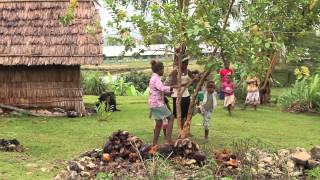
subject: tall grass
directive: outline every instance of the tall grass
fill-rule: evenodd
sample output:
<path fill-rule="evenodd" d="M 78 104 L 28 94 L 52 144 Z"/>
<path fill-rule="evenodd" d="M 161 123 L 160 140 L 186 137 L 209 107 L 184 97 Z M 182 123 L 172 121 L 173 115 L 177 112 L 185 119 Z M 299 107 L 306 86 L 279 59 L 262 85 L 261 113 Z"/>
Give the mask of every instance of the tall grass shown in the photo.
<path fill-rule="evenodd" d="M 104 92 L 110 89 L 107 84 L 103 81 L 102 77 L 104 76 L 104 73 L 100 72 L 90 71 L 86 71 L 82 72 L 82 86 L 84 90 L 84 94 L 89 95 L 99 95 Z"/>

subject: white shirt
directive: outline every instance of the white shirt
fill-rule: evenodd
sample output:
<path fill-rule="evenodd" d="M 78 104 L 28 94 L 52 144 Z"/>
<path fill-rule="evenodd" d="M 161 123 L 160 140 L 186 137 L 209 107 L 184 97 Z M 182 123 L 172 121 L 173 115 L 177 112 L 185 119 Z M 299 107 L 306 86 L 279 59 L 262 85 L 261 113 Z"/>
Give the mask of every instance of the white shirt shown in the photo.
<path fill-rule="evenodd" d="M 188 76 L 188 72 L 186 75 L 182 75 L 181 78 L 181 84 L 186 84 L 192 79 Z M 182 95 L 182 97 L 189 97 L 190 95 L 189 90 L 188 92 L 188 88 L 186 88 Z M 173 95 L 172 93 L 171 97 L 177 97 L 178 95 L 178 88 L 173 88 Z M 183 88 L 182 86 L 181 88 Z"/>

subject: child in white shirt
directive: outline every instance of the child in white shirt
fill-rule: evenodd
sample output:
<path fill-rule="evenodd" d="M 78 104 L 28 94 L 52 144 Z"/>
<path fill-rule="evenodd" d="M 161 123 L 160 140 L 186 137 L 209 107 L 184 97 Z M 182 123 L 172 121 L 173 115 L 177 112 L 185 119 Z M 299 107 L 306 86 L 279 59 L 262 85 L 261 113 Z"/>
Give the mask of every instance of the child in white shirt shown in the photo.
<path fill-rule="evenodd" d="M 217 106 L 217 102 L 216 97 L 217 93 L 215 91 L 215 85 L 214 81 L 208 81 L 207 85 L 206 86 L 206 90 L 204 94 L 204 96 L 203 103 L 202 101 L 198 108 L 200 109 L 201 114 L 203 117 L 203 125 L 205 130 L 205 134 L 204 136 L 205 142 L 208 142 L 208 138 L 210 122 L 212 114 L 214 110 Z"/>

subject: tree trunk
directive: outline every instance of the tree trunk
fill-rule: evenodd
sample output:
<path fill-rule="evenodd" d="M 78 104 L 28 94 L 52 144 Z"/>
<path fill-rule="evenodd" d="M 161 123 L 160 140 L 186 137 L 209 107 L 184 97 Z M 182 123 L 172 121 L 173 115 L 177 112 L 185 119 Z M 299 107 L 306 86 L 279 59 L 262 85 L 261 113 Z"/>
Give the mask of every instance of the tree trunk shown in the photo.
<path fill-rule="evenodd" d="M 181 68 L 182 51 L 183 47 L 181 45 L 180 48 L 180 52 L 178 54 L 178 70 L 177 68 L 178 73 L 177 84 L 179 85 L 178 92 L 176 100 L 176 108 L 177 122 L 179 134 L 181 132 L 182 128 L 181 124 L 182 120 L 181 113 L 181 101 L 182 97 L 181 88 L 181 73 L 182 75 Z"/>
<path fill-rule="evenodd" d="M 175 57 L 177 57 L 178 62 L 178 66 L 177 73 L 178 71 L 177 85 L 179 85 L 177 97 L 176 102 L 176 110 L 178 129 L 180 135 L 183 128 L 181 124 L 182 124 L 181 107 L 182 92 L 181 91 L 181 74 L 182 76 L 181 67 L 181 62 L 183 54 L 185 53 L 186 47 L 184 42 L 181 42 L 179 49 L 179 52 L 175 52 Z M 189 0 L 179 0 L 178 3 L 178 8 L 181 12 L 186 14 L 187 16 L 187 8 L 186 8 L 189 3 Z M 180 22 L 180 30 L 181 34 L 184 34 L 185 28 L 185 24 L 183 19 L 181 19 Z"/>
<path fill-rule="evenodd" d="M 273 71 L 275 67 L 278 62 L 277 52 L 276 52 L 272 55 L 271 59 L 266 75 L 264 79 L 263 85 L 262 85 L 260 93 L 260 98 L 261 104 L 265 104 L 269 102 L 271 91 L 271 87 L 270 78 Z"/>

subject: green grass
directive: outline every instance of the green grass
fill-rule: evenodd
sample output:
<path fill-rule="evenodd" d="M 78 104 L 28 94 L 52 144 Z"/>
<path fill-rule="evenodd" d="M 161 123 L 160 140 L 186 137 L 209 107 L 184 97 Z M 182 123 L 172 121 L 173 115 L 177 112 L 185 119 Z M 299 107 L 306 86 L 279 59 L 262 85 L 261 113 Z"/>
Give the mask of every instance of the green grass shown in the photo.
<path fill-rule="evenodd" d="M 0 138 L 16 138 L 28 149 L 22 153 L 12 153 L 0 152 L 0 179 L 52 179 L 64 166 L 62 162 L 78 157 L 80 153 L 96 148 L 101 148 L 105 142 L 107 137 L 114 131 L 120 129 L 127 130 L 143 139 L 146 142 L 151 142 L 152 137 L 153 121 L 148 118 L 149 112 L 146 97 L 116 97 L 121 111 L 112 114 L 112 119 L 107 121 L 98 121 L 96 116 L 79 118 L 46 118 L 42 117 L 38 118 L 25 116 L 19 117 L 0 117 Z M 219 106 L 213 116 L 210 129 L 210 142 L 209 147 L 217 149 L 227 147 L 237 138 L 256 137 L 262 140 L 273 144 L 277 148 L 303 147 L 309 149 L 314 145 L 320 144 L 320 120 L 319 116 L 308 115 L 304 114 L 290 114 L 285 112 L 281 112 L 278 107 L 274 107 L 264 106 L 255 111 L 249 108 L 245 111 L 241 111 L 239 105 L 235 110 L 232 117 L 229 117 L 219 101 Z M 202 144 L 203 130 L 201 123 L 201 117 L 198 115 L 193 118 L 191 130 L 194 139 L 200 144 Z M 93 96 L 85 96 L 85 102 L 93 105 L 97 97 Z M 27 168 L 26 164 L 35 163 L 40 167 L 32 168 Z M 41 167 L 52 168 L 50 172 L 42 172 Z M 176 127 L 175 129 L 174 137 L 176 137 Z"/>

